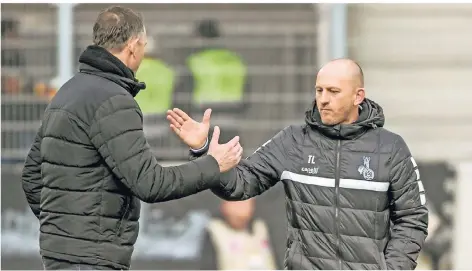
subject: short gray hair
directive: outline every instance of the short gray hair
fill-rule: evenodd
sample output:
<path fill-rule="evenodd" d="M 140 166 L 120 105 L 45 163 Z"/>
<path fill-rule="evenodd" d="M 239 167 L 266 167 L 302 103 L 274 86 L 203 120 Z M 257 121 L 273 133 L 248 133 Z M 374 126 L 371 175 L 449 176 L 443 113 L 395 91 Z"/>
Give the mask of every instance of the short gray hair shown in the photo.
<path fill-rule="evenodd" d="M 130 38 L 138 36 L 144 32 L 144 24 L 142 16 L 129 8 L 117 6 L 112 6 L 100 12 L 100 13 L 93 27 L 93 42 L 94 44 L 109 50 L 123 50 Z"/>

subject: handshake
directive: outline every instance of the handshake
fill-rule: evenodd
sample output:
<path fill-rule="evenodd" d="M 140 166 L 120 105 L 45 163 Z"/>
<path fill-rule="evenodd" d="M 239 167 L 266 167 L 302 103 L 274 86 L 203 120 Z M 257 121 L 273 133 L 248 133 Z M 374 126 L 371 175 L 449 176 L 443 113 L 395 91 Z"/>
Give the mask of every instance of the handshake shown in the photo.
<path fill-rule="evenodd" d="M 208 140 L 208 135 L 210 124 L 211 109 L 206 110 L 203 117 L 202 122 L 198 122 L 189 117 L 185 112 L 175 107 L 173 110 L 167 110 L 167 118 L 170 123 L 170 128 L 179 136 L 182 141 L 188 145 L 191 149 L 204 152 L 208 147 L 208 154 L 215 158 L 218 163 L 221 172 L 227 172 L 238 164 L 242 157 L 243 149 L 239 142 L 239 136 L 236 136 L 228 142 L 223 144 L 219 143 L 220 130 L 218 126 L 215 127 L 210 143 Z"/>

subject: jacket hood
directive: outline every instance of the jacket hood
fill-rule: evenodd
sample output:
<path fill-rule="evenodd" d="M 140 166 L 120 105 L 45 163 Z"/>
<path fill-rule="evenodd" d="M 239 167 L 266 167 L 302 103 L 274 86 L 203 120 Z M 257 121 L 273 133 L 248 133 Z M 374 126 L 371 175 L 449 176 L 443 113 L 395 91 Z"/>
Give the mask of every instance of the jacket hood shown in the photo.
<path fill-rule="evenodd" d="M 346 139 L 348 140 L 357 138 L 369 130 L 375 128 L 384 126 L 385 120 L 382 107 L 373 101 L 366 98 L 360 105 L 360 112 L 358 120 L 351 124 L 340 124 L 332 126 L 327 126 L 322 123 L 320 114 L 315 101 L 313 108 L 307 111 L 305 120 L 307 125 L 313 129 L 320 131 L 321 133 L 330 138 L 337 139 Z"/>
<path fill-rule="evenodd" d="M 99 46 L 91 45 L 86 48 L 79 58 L 79 72 L 84 73 L 91 74 L 105 78 L 116 83 L 124 88 L 134 97 L 138 94 L 139 91 L 146 88 L 145 82 L 140 82 L 136 79 L 133 71 L 124 65 L 124 63 L 105 49 Z"/>

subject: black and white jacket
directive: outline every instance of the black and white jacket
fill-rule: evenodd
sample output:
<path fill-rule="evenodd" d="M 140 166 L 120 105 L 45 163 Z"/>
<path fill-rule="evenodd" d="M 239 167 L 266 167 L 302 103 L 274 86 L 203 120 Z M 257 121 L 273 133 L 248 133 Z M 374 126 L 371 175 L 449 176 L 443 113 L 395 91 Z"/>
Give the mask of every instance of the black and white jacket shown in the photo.
<path fill-rule="evenodd" d="M 326 126 L 322 124 L 316 106 L 307 112 L 305 125 L 287 127 L 262 146 L 250 157 L 241 161 L 237 167 L 222 176 L 219 187 L 212 190 L 219 197 L 229 200 L 242 200 L 256 196 L 266 191 L 280 181 L 284 184 L 286 196 L 286 211 L 289 224 L 285 269 L 415 269 L 416 260 L 427 235 L 428 211 L 425 205 L 425 194 L 416 163 L 403 139 L 398 135 L 383 128 L 384 118 L 382 107 L 367 99 L 362 103 L 359 121 L 349 125 Z M 203 153 L 190 152 L 195 158 Z M 274 215 L 281 215 L 279 210 L 274 210 Z"/>

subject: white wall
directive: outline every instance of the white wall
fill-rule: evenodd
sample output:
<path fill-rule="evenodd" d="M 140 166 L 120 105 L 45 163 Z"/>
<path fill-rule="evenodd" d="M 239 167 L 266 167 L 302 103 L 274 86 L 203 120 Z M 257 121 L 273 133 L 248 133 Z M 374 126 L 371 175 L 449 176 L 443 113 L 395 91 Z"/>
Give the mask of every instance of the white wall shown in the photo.
<path fill-rule="evenodd" d="M 472 155 L 472 93 L 470 86 L 472 73 L 472 4 L 365 4 L 359 5 L 351 4 L 349 10 L 349 54 L 363 66 L 366 78 L 366 94 L 383 106 L 386 116 L 386 127 L 403 136 L 417 159 L 428 160 L 460 159 Z"/>

